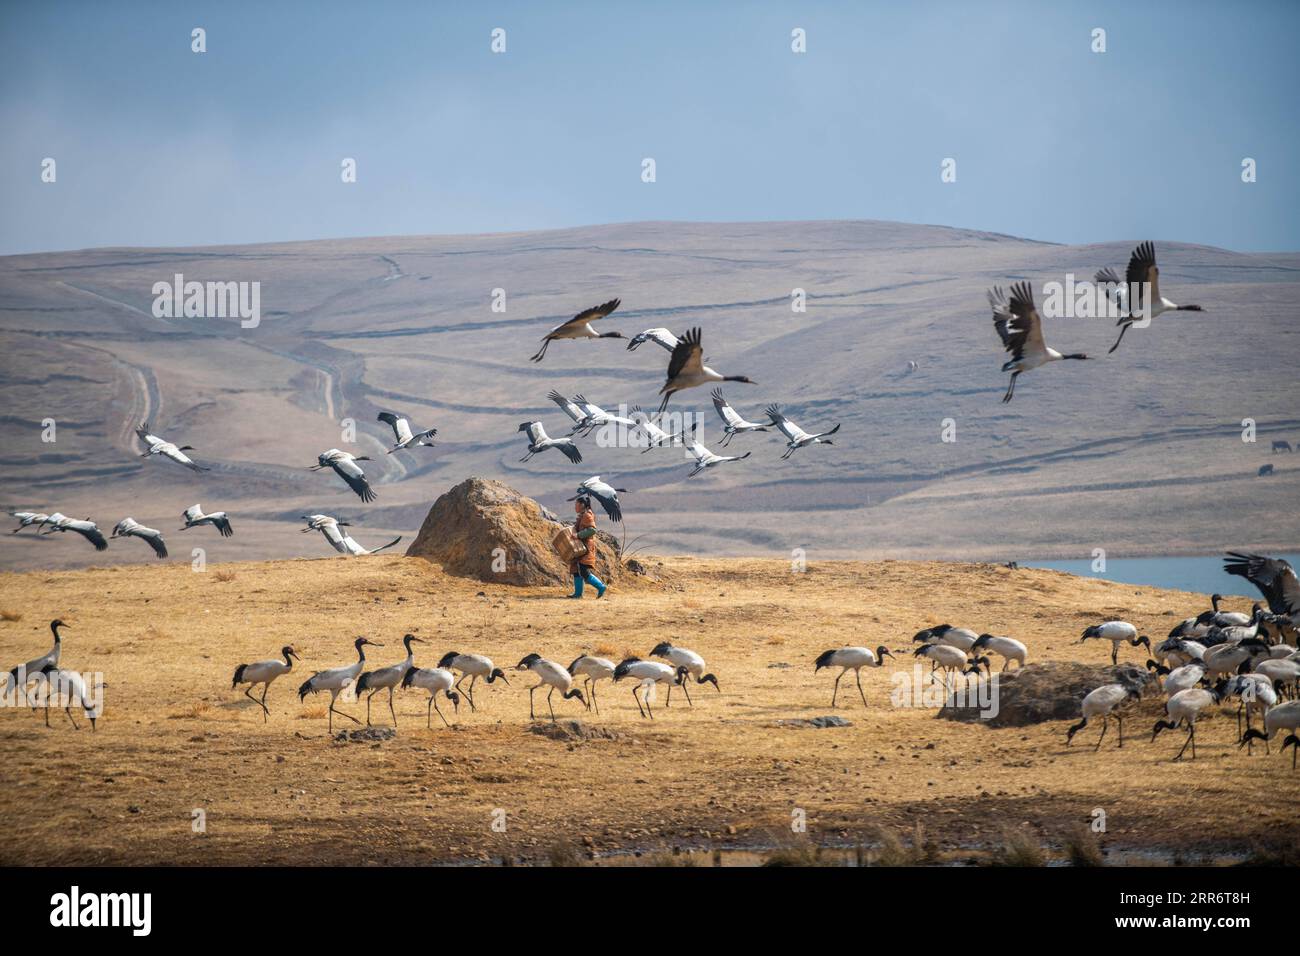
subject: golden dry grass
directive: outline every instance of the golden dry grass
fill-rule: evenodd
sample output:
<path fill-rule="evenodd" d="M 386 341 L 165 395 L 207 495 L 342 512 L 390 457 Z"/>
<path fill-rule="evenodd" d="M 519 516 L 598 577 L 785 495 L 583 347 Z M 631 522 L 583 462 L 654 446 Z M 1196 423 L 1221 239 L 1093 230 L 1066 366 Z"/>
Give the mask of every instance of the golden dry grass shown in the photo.
<path fill-rule="evenodd" d="M 849 683 L 837 709 L 853 726 L 819 731 L 780 726 L 779 719 L 827 714 L 833 674 L 811 667 L 819 651 L 846 643 L 906 649 L 915 630 L 945 620 L 1025 639 L 1033 660 L 1108 660 L 1109 646 L 1073 643 L 1086 624 L 1123 616 L 1155 636 L 1208 603 L 1205 597 L 999 566 L 934 563 L 819 563 L 796 575 L 781 561 L 673 559 L 675 587 L 617 587 L 603 600 L 563 601 L 563 589 L 516 589 L 451 578 L 418 558 L 379 557 L 238 564 L 236 578 L 221 585 L 181 564 L 0 575 L 0 602 L 23 617 L 0 625 L 0 664 L 30 659 L 49 647 L 48 620 L 67 619 L 63 666 L 105 675 L 106 710 L 97 732 L 74 732 L 61 713 L 51 714 L 51 729 L 24 707 L 0 711 L 7 786 L 0 790 L 1 863 L 409 863 L 513 857 L 544 861 L 637 846 L 653 854 L 679 845 L 774 844 L 804 860 L 803 844 L 773 841 L 803 809 L 811 845 L 866 843 L 880 861 L 924 859 L 935 848 L 1005 846 L 1008 832 L 1055 841 L 1102 808 L 1109 823 L 1101 844 L 1220 850 L 1299 841 L 1300 782 L 1286 758 L 1237 751 L 1234 713 L 1228 709 L 1199 725 L 1197 762 L 1171 763 L 1182 734 L 1147 740 L 1160 703 L 1144 702 L 1124 748 L 1092 753 L 1092 727 L 1064 747 L 1065 722 L 998 730 L 934 719 L 934 711 L 890 706 L 891 673 L 913 669 L 907 658 L 862 673 L 870 705 L 865 711 Z M 343 744 L 326 737 L 326 697 L 295 698 L 296 687 L 310 671 L 350 662 L 356 634 L 386 643 L 371 653 L 381 665 L 398 660 L 406 631 L 426 638 L 416 662 L 429 667 L 446 650 L 487 653 L 509 673 L 511 684 L 477 685 L 478 713 L 443 706 L 455 729 L 424 729 L 424 692 L 398 692 L 399 734 L 393 740 Z M 582 717 L 615 732 L 615 739 L 555 740 L 530 732 L 527 688 L 535 679 L 511 669 L 530 650 L 567 664 L 582 649 L 645 653 L 663 639 L 703 653 L 722 688 L 693 687 L 693 710 L 674 692 L 671 709 L 659 698 L 654 722 L 639 719 L 628 686 L 599 685 L 600 718 L 572 701 L 554 701 L 558 717 Z M 290 642 L 304 659 L 269 692 L 270 722 L 229 681 L 237 663 L 272 657 Z M 882 826 L 908 836 L 896 845 L 879 842 Z M 191 830 L 193 810 L 206 811 L 206 834 Z M 378 725 L 390 721 L 383 696 L 373 707 Z M 341 709 L 364 718 L 364 706 L 341 702 Z"/>

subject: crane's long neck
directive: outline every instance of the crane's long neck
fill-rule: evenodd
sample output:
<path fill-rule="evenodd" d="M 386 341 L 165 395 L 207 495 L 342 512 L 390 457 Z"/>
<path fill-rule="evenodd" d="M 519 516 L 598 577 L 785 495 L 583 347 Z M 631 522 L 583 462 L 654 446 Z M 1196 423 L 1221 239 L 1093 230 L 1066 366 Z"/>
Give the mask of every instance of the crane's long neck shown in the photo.
<path fill-rule="evenodd" d="M 287 669 L 291 670 L 293 665 L 292 659 L 286 651 L 283 656 Z"/>
<path fill-rule="evenodd" d="M 356 648 L 358 655 L 358 665 L 364 664 L 365 658 L 364 645 L 357 644 Z"/>
<path fill-rule="evenodd" d="M 61 636 L 59 631 L 59 627 L 62 626 L 60 622 L 54 621 L 56 622 L 51 622 L 50 626 L 56 647 L 61 643 Z"/>

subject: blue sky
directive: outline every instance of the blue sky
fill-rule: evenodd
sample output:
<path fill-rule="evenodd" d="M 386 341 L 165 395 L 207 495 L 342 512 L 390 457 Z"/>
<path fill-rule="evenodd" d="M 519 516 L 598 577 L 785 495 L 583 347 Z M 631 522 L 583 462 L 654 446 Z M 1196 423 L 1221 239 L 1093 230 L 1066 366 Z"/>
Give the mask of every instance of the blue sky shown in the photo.
<path fill-rule="evenodd" d="M 1296 105 L 1300 3 L 1269 3 L 947 3 L 387 3 L 46 2 L 0 5 L 0 254 L 111 245 L 196 245 L 352 236 L 504 231 L 641 220 L 886 219 L 955 225 L 1069 243 L 1154 238 L 1253 250 L 1300 249 Z M 358 161 L 358 183 L 340 183 L 342 158 Z M 208 53 L 190 52 L 190 30 L 206 28 Z M 57 160 L 57 184 L 39 181 L 43 157 Z M 1107 53 L 1090 52 L 1092 28 L 1107 29 Z M 807 30 L 807 54 L 789 50 L 793 27 Z M 490 53 L 490 31 L 507 30 L 507 53 Z M 1258 182 L 1241 183 L 1242 158 L 1258 161 Z M 640 181 L 642 158 L 656 159 L 657 183 Z M 940 182 L 940 162 L 957 160 L 957 182 Z"/>

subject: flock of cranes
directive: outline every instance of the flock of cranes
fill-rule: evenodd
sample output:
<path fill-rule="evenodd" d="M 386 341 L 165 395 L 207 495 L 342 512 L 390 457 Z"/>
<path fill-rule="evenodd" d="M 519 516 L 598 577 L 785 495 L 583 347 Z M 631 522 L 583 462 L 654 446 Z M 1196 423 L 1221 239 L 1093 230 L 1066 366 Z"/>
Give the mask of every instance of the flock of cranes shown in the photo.
<path fill-rule="evenodd" d="M 1152 742 L 1164 731 L 1187 731 L 1176 761 L 1189 751 L 1195 760 L 1197 722 L 1223 705 L 1237 702 L 1237 744 L 1252 751 L 1255 740 L 1269 746 L 1281 736 L 1281 750 L 1291 747 L 1293 770 L 1300 745 L 1300 681 L 1300 581 L 1286 560 L 1229 552 L 1224 570 L 1254 582 L 1268 603 L 1256 603 L 1249 614 L 1221 610 L 1221 595 L 1212 596 L 1212 607 L 1176 624 L 1166 639 L 1155 644 L 1129 621 L 1108 621 L 1087 627 L 1077 643 L 1095 640 L 1110 644 L 1110 664 L 1117 665 L 1123 647 L 1144 647 L 1151 677 L 1140 681 L 1132 671 L 1116 673 L 1116 681 L 1093 688 L 1079 702 L 1080 720 L 1066 729 L 1066 745 L 1094 720 L 1103 725 L 1093 750 L 1100 750 L 1112 717 L 1118 722 L 1118 747 L 1124 746 L 1123 722 L 1153 683 L 1165 698 L 1164 716 L 1152 725 Z M 354 639 L 355 662 L 314 672 L 299 684 L 298 698 L 328 692 L 327 729 L 332 735 L 335 714 L 360 725 L 360 719 L 337 708 L 338 701 L 366 700 L 366 725 L 371 725 L 373 696 L 385 690 L 393 726 L 397 726 L 395 691 L 413 689 L 427 691 L 426 727 L 431 729 L 433 711 L 450 728 L 438 698 L 447 698 L 457 714 L 462 698 L 476 711 L 475 683 L 510 685 L 506 673 L 485 655 L 449 651 L 431 668 L 416 667 L 414 645 L 428 642 L 410 632 L 402 638 L 406 656 L 391 665 L 367 669 L 366 648 L 384 646 L 363 636 Z M 529 688 L 529 720 L 538 719 L 537 690 L 545 691 L 547 718 L 555 721 L 555 695 L 600 714 L 596 688 L 600 681 L 628 682 L 639 716 L 654 720 L 653 699 L 662 686 L 668 707 L 675 687 L 693 708 L 690 685 L 710 684 L 720 692 L 718 679 L 697 651 L 662 641 L 643 659 L 632 655 L 619 662 L 583 652 L 566 667 L 537 653 L 526 654 L 514 668 L 538 678 Z M 1002 659 L 1001 671 L 1028 666 L 1029 650 L 1020 640 L 944 623 L 915 633 L 913 657 L 931 663 L 930 678 L 952 696 L 961 678 L 992 679 L 991 654 Z M 62 706 L 76 728 L 71 708 L 78 704 L 94 726 L 102 711 L 102 694 L 92 698 L 82 674 L 60 667 L 63 619 L 49 624 L 55 643 L 45 654 L 12 668 L 5 677 L 4 695 L 19 695 L 35 711 L 44 692 L 46 726 L 52 700 Z M 292 645 L 284 645 L 277 657 L 236 666 L 230 689 L 244 685 L 243 693 L 269 721 L 268 693 L 275 680 L 290 673 L 301 659 Z M 852 669 L 863 706 L 869 705 L 861 680 L 862 668 L 882 668 L 896 653 L 883 645 L 836 647 L 817 656 L 812 669 L 837 669 L 830 705 L 835 708 L 841 679 Z"/>

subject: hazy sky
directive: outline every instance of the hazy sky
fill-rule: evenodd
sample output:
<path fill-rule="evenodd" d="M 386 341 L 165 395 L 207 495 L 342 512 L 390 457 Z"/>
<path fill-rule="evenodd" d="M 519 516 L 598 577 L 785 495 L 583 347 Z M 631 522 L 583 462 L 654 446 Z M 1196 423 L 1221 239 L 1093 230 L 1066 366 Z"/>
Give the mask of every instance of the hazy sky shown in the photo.
<path fill-rule="evenodd" d="M 842 3 L 562 2 L 483 3 L 55 2 L 0 4 L 0 253 L 118 245 L 192 245 L 348 236 L 503 231 L 640 220 L 760 220 L 870 218 L 956 225 L 1069 243 L 1154 238 L 1256 250 L 1300 249 L 1297 110 L 1300 2 Z M 339 181 L 343 157 L 357 159 L 358 183 Z M 191 53 L 191 28 L 207 30 L 207 53 Z M 1241 183 L 1244 157 L 1258 161 L 1258 182 Z M 807 53 L 790 52 L 794 27 L 807 30 Z M 490 33 L 505 28 L 508 52 L 492 54 Z M 956 158 L 957 182 L 940 182 L 940 163 Z M 57 161 L 57 183 L 39 179 L 45 156 Z M 644 157 L 657 161 L 657 183 L 640 181 Z M 1105 54 L 1090 51 L 1095 26 L 1107 30 Z"/>

